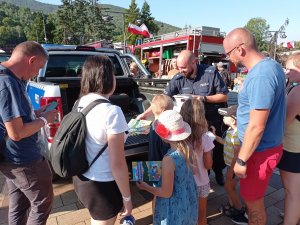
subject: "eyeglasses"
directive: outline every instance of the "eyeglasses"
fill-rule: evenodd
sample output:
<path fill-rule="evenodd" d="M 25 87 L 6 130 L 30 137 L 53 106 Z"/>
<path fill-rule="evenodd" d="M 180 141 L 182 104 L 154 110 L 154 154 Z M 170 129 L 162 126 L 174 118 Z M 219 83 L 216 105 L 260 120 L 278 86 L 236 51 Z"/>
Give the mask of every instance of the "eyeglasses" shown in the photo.
<path fill-rule="evenodd" d="M 244 43 L 242 43 L 232 49 L 226 53 L 228 59 L 229 58 L 230 58 L 231 53 L 236 49 L 242 45 L 246 44 Z"/>

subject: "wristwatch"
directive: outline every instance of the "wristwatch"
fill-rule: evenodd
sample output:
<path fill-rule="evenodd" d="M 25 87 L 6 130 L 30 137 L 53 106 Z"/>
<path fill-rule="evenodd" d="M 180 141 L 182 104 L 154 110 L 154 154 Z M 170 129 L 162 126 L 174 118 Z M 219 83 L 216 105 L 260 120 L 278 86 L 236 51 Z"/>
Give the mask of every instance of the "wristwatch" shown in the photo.
<path fill-rule="evenodd" d="M 246 166 L 247 163 L 241 159 L 239 158 L 237 158 L 236 163 L 240 165 L 241 166 Z"/>

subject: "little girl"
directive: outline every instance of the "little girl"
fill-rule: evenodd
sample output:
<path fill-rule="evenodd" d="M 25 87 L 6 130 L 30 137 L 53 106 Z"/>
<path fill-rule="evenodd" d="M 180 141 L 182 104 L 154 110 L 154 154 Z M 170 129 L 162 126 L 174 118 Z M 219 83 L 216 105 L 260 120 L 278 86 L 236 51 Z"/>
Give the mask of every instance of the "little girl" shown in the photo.
<path fill-rule="evenodd" d="M 180 114 L 182 115 L 184 121 L 185 121 L 190 125 L 192 132 L 188 139 L 196 155 L 197 163 L 196 172 L 195 170 L 194 177 L 197 185 L 197 189 L 199 197 L 198 225 L 206 225 L 207 223 L 206 213 L 207 199 L 210 190 L 210 186 L 208 174 L 208 170 L 212 168 L 212 155 L 211 151 L 214 147 L 213 143 L 209 136 L 206 134 L 207 130 L 207 123 L 205 117 L 205 112 L 203 103 L 199 100 L 194 98 L 185 101 L 181 108 Z"/>
<path fill-rule="evenodd" d="M 190 145 L 186 140 L 191 135 L 191 127 L 184 121 L 179 113 L 173 110 L 165 110 L 154 123 L 153 126 L 156 133 L 166 142 L 170 144 L 171 148 L 164 157 L 162 161 L 162 173 L 160 187 L 153 187 L 143 182 L 138 182 L 137 184 L 138 188 L 145 190 L 157 196 L 153 224 L 156 225 L 197 225 L 198 201 L 197 202 L 198 197 L 195 182 L 193 176 L 193 162 Z"/>

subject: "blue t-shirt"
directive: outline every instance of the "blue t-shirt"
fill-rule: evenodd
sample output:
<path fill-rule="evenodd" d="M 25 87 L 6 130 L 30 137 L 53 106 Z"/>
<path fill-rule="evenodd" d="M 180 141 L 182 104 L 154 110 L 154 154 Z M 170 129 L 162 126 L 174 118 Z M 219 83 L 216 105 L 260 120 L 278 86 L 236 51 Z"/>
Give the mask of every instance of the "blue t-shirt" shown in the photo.
<path fill-rule="evenodd" d="M 229 92 L 227 87 L 222 78 L 217 70 L 214 66 L 209 66 L 201 64 L 197 66 L 197 74 L 195 79 L 190 79 L 185 77 L 184 75 L 180 74 L 175 75 L 170 81 L 167 87 L 164 92 L 166 95 L 171 96 L 179 94 L 190 94 L 204 96 L 208 96 L 218 94 L 226 94 Z M 207 120 L 212 121 L 218 120 L 222 120 L 223 117 L 218 114 L 218 108 L 224 107 L 226 106 L 226 102 L 224 103 L 205 103 L 205 115 Z"/>
<path fill-rule="evenodd" d="M 265 58 L 253 67 L 249 72 L 243 84 L 243 88 L 240 91 L 238 97 L 238 105 L 237 115 L 239 139 L 243 142 L 245 131 L 248 125 L 251 110 L 260 109 L 269 109 L 270 113 L 266 125 L 261 141 L 256 150 L 257 151 L 261 151 L 267 148 L 271 148 L 277 146 L 282 143 L 285 126 L 286 103 L 285 100 L 285 75 L 280 65 L 275 61 L 269 58 Z"/>
<path fill-rule="evenodd" d="M 35 116 L 28 97 L 27 96 L 25 83 L 21 80 L 16 77 L 13 73 L 6 69 L 2 66 L 0 66 L 0 70 L 4 71 L 8 75 L 0 74 L 0 124 L 7 122 L 15 118 L 21 117 L 24 123 L 32 122 L 35 118 Z M 14 141 L 9 138 L 6 141 L 6 147 L 4 151 L 5 160 L 12 163 L 17 164 L 28 164 L 42 158 L 39 147 L 37 143 L 37 133 L 25 138 L 24 138 L 19 141 Z"/>

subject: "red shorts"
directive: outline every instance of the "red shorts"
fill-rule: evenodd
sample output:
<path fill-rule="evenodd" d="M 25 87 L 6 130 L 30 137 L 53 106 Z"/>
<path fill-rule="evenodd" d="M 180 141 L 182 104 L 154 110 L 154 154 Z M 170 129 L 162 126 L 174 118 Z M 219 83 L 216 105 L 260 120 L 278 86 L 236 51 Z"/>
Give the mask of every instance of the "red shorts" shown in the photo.
<path fill-rule="evenodd" d="M 248 176 L 244 179 L 240 179 L 240 193 L 242 198 L 246 201 L 254 201 L 264 197 L 265 192 L 267 188 L 270 178 L 273 172 L 280 160 L 283 152 L 282 148 L 282 144 L 278 146 L 273 148 L 266 149 L 261 152 L 254 152 L 247 162 L 247 170 L 246 175 Z"/>

